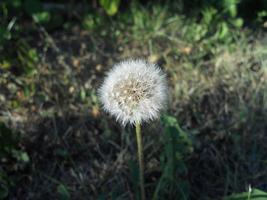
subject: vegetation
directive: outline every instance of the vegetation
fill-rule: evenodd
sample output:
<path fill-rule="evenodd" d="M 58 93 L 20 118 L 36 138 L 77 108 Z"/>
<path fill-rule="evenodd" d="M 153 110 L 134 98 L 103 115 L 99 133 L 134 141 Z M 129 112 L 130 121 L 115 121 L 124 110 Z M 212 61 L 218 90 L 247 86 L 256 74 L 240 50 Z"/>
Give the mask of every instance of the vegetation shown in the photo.
<path fill-rule="evenodd" d="M 267 84 L 267 48 L 266 33 L 267 5 L 265 0 L 232 0 L 154 1 L 133 1 L 127 5 L 121 0 L 69 1 L 5 0 L 0 2 L 0 177 L 0 199 L 139 199 L 138 165 L 133 127 L 122 128 L 108 116 L 101 111 L 97 95 L 97 90 L 103 79 L 106 71 L 116 62 L 129 57 L 140 57 L 159 64 L 168 74 L 170 98 L 168 108 L 160 120 L 142 127 L 145 156 L 145 185 L 148 199 L 192 199 L 205 200 L 224 199 L 228 200 L 243 199 L 266 199 L 267 185 L 266 150 Z"/>

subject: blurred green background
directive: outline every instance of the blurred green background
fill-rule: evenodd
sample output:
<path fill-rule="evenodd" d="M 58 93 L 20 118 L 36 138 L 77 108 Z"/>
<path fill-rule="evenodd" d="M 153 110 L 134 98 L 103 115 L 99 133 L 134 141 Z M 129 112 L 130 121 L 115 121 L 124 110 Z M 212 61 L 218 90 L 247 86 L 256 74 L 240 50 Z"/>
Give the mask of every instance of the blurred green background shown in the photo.
<path fill-rule="evenodd" d="M 136 143 L 132 127 L 123 128 L 101 110 L 97 95 L 97 90 L 107 72 L 114 63 L 127 58 L 144 58 L 161 66 L 168 75 L 170 97 L 167 109 L 160 120 L 144 126 L 145 176 L 147 199 L 167 199 L 228 200 L 267 199 L 267 45 L 267 0 L 261 0 L 146 0 L 57 0 L 0 0 L 0 199 L 139 199 L 138 168 L 136 157 Z"/>

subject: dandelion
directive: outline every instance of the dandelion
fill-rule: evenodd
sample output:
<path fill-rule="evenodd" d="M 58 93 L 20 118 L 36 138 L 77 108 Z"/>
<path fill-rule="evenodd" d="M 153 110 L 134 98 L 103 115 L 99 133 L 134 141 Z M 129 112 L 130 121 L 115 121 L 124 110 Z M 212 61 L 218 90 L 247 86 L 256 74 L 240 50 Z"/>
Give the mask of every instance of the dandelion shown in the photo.
<path fill-rule="evenodd" d="M 143 152 L 141 132 L 141 124 L 158 118 L 161 110 L 163 109 L 166 103 L 167 93 L 166 75 L 163 72 L 157 65 L 149 63 L 143 60 L 126 60 L 115 65 L 112 70 L 108 73 L 106 78 L 99 91 L 99 96 L 105 110 L 113 116 L 124 126 L 127 124 L 135 125 L 136 129 L 136 133 L 138 150 L 138 155 L 140 171 L 140 182 L 142 199 L 145 199 L 144 181 L 143 174 L 144 169 L 143 158 Z"/>
<path fill-rule="evenodd" d="M 136 124 L 153 120 L 159 117 L 159 112 L 164 107 L 166 100 L 166 76 L 158 66 L 148 63 L 143 60 L 126 60 L 115 65 L 113 69 L 108 74 L 100 90 L 100 99 L 103 105 L 103 108 L 113 116 L 123 125 L 130 124 Z"/>

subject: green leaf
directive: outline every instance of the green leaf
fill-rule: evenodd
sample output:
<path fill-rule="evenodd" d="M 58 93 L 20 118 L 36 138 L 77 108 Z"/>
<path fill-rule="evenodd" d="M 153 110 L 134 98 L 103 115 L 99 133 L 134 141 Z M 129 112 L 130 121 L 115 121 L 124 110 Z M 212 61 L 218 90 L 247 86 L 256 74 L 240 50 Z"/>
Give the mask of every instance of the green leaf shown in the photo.
<path fill-rule="evenodd" d="M 237 16 L 237 5 L 239 0 L 224 0 L 223 3 L 223 4 L 225 11 L 229 13 L 232 18 L 233 16 L 233 18 Z"/>
<path fill-rule="evenodd" d="M 213 21 L 216 14 L 217 14 L 217 10 L 215 8 L 211 7 L 206 7 L 208 8 L 204 8 L 202 12 L 203 18 L 203 22 L 204 20 L 205 24 L 209 25 L 212 21 L 212 19 Z"/>
<path fill-rule="evenodd" d="M 32 48 L 30 50 L 29 48 L 28 55 L 29 59 L 33 62 L 38 62 L 39 59 L 38 54 L 36 50 L 37 49 Z"/>
<path fill-rule="evenodd" d="M 0 26 L 0 44 L 5 40 L 10 40 L 11 38 L 11 33 L 5 28 L 7 27 Z"/>
<path fill-rule="evenodd" d="M 94 17 L 94 15 L 90 14 L 86 15 L 83 19 L 83 20 L 82 24 L 85 29 L 90 30 L 96 27 L 96 23 Z"/>
<path fill-rule="evenodd" d="M 240 28 L 242 27 L 244 22 L 242 18 L 238 18 L 234 20 L 233 19 L 232 23 L 235 27 Z"/>
<path fill-rule="evenodd" d="M 42 24 L 45 24 L 49 22 L 51 18 L 51 17 L 50 13 L 46 11 L 41 11 L 43 12 L 38 12 L 33 14 L 33 18 L 35 22 Z"/>
<path fill-rule="evenodd" d="M 215 37 L 219 39 L 223 39 L 228 35 L 229 31 L 229 30 L 228 26 L 226 22 L 221 22 L 223 23 L 218 24 L 218 31 L 216 33 Z"/>
<path fill-rule="evenodd" d="M 229 196 L 230 197 L 225 197 L 224 200 L 249 200 L 247 199 L 254 200 L 266 200 L 267 198 L 267 193 L 258 189 L 252 189 L 252 191 L 250 192 L 246 192 L 234 194 Z"/>
<path fill-rule="evenodd" d="M 11 63 L 9 61 L 5 60 L 4 59 L 1 63 L 0 61 L 0 69 L 7 70 L 11 68 Z"/>
<path fill-rule="evenodd" d="M 167 187 L 169 188 L 168 192 L 175 193 L 183 199 L 187 199 L 189 194 L 189 182 L 183 179 L 180 179 L 180 176 L 185 176 L 187 172 L 187 168 L 184 160 L 184 156 L 185 156 L 192 151 L 192 143 L 187 133 L 182 130 L 179 125 L 175 117 L 166 115 L 162 117 L 162 121 L 164 126 L 164 149 L 161 155 L 162 174 L 159 180 L 153 195 L 153 199 L 158 199 L 161 195 L 163 198 L 165 189 Z"/>
<path fill-rule="evenodd" d="M 66 187 L 62 184 L 60 184 L 59 186 L 58 184 L 57 190 L 58 196 L 59 194 L 59 199 L 62 200 L 67 200 L 71 199 L 71 197 Z"/>
<path fill-rule="evenodd" d="M 84 88 L 82 86 L 80 92 L 80 97 L 83 102 L 86 98 L 86 92 Z"/>
<path fill-rule="evenodd" d="M 108 15 L 112 16 L 116 14 L 118 10 L 120 4 L 120 0 L 100 0 L 100 4 L 104 9 Z"/>
<path fill-rule="evenodd" d="M 20 156 L 20 160 L 24 162 L 29 162 L 30 159 L 27 153 L 26 152 L 22 152 Z"/>

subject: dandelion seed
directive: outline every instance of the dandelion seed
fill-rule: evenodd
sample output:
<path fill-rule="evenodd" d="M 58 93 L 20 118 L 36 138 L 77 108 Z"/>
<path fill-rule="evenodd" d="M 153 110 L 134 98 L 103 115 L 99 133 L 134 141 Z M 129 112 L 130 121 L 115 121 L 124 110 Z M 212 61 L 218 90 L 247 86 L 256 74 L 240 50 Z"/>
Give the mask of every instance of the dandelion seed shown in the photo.
<path fill-rule="evenodd" d="M 108 73 L 106 78 L 99 91 L 99 95 L 104 109 L 117 119 L 122 125 L 126 125 L 128 123 L 133 124 L 145 122 L 159 118 L 159 113 L 164 107 L 167 96 L 167 91 L 166 76 L 158 66 L 147 62 L 143 60 L 126 60 L 115 65 L 112 70 Z"/>

